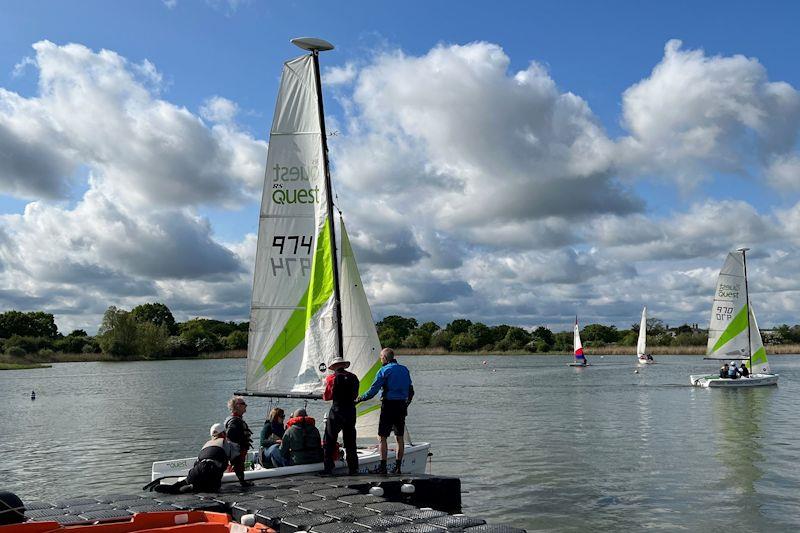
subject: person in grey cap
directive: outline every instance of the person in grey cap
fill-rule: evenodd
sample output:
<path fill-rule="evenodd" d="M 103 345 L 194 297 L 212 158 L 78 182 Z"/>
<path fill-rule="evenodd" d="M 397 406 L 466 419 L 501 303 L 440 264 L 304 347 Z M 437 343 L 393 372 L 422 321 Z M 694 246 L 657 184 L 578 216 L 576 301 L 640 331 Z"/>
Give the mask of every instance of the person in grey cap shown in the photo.
<path fill-rule="evenodd" d="M 327 417 L 323 447 L 324 455 L 324 474 L 332 474 L 335 466 L 334 461 L 334 454 L 339 432 L 342 434 L 349 474 L 354 475 L 358 473 L 358 460 L 356 448 L 356 414 L 355 401 L 359 391 L 359 378 L 346 370 L 351 363 L 338 356 L 327 367 L 332 372 L 326 379 L 326 386 L 322 400 L 333 401 Z"/>

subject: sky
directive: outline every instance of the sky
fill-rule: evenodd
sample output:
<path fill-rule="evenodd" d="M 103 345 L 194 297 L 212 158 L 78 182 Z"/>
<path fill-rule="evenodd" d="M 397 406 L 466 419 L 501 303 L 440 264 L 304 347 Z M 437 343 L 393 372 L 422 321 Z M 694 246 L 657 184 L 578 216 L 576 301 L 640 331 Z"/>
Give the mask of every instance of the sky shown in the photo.
<path fill-rule="evenodd" d="M 108 305 L 127 309 L 154 300 L 168 305 L 178 320 L 200 317 L 240 321 L 248 318 L 260 201 L 270 126 L 282 62 L 303 53 L 288 42 L 298 36 L 322 37 L 337 47 L 321 57 L 334 189 L 348 228 L 376 320 L 393 313 L 444 324 L 456 318 L 565 330 L 575 318 L 627 328 L 638 322 L 642 306 L 668 324 L 707 323 L 716 277 L 728 251 L 747 246 L 751 299 L 761 327 L 798 323 L 800 279 L 800 133 L 799 6 L 786 2 L 496 2 L 261 2 L 253 0 L 25 1 L 0 2 L 0 310 L 43 310 L 53 313 L 62 333 L 77 328 L 95 332 Z"/>

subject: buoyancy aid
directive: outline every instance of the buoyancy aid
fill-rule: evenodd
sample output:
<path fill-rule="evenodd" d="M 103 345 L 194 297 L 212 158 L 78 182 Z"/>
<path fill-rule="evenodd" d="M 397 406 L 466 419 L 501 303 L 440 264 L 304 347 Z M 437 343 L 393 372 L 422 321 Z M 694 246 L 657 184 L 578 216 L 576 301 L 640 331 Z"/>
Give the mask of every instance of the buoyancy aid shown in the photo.
<path fill-rule="evenodd" d="M 250 448 L 252 441 L 252 432 L 247 424 L 241 416 L 231 415 L 225 420 L 226 433 L 229 440 L 239 445 L 240 449 L 245 451 Z"/>
<path fill-rule="evenodd" d="M 356 375 L 346 371 L 338 371 L 327 378 L 332 386 L 332 400 L 334 405 L 339 406 L 353 406 L 356 398 L 358 395 L 359 381 Z"/>
<path fill-rule="evenodd" d="M 297 448 L 292 448 L 292 453 L 300 452 L 315 451 L 319 450 L 321 455 L 321 438 L 318 430 L 315 431 L 315 418 L 307 416 L 305 417 L 293 417 L 286 423 L 287 430 L 291 427 L 295 426 L 301 430 L 301 447 Z"/>
<path fill-rule="evenodd" d="M 212 461 L 218 465 L 219 467 L 224 469 L 227 466 L 229 458 L 222 444 L 222 439 L 216 439 L 211 441 L 210 441 L 203 447 L 198 455 L 197 462 L 200 462 L 208 460 Z M 218 443 L 214 442 L 216 441 L 221 441 Z"/>

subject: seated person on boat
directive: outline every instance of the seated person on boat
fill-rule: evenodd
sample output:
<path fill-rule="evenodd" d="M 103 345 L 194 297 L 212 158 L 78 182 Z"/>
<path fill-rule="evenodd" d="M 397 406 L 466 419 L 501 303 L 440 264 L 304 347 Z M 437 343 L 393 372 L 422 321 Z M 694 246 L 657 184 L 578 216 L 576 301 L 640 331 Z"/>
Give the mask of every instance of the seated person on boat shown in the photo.
<path fill-rule="evenodd" d="M 737 379 L 739 376 L 739 372 L 737 367 L 735 363 L 735 361 L 731 361 L 730 366 L 728 370 L 728 376 L 726 376 L 730 379 Z"/>
<path fill-rule="evenodd" d="M 283 464 L 276 464 L 279 462 L 274 460 L 275 466 L 286 466 L 308 464 L 322 462 L 323 455 L 320 432 L 316 427 L 314 418 L 307 416 L 306 409 L 297 409 L 289 420 L 281 443 L 279 447 L 280 455 Z"/>
<path fill-rule="evenodd" d="M 720 369 L 719 376 L 719 378 L 723 379 L 727 379 L 728 377 L 729 370 L 729 366 L 726 362 Z"/>
<path fill-rule="evenodd" d="M 748 368 L 747 367 L 744 362 L 742 362 L 739 371 L 740 375 L 745 378 L 750 377 L 750 373 Z"/>
<path fill-rule="evenodd" d="M 284 425 L 285 413 L 283 409 L 276 407 L 271 409 L 262 429 L 260 437 L 260 448 L 259 459 L 263 467 L 269 468 L 276 466 L 273 461 L 273 457 L 280 457 L 279 447 L 285 431 Z"/>

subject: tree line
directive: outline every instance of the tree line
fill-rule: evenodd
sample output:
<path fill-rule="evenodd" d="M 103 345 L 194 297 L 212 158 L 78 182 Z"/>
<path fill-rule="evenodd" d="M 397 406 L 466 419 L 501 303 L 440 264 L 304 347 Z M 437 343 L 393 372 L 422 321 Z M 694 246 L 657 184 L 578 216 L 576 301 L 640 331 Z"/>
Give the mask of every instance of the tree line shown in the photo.
<path fill-rule="evenodd" d="M 527 329 L 503 324 L 492 326 L 466 319 L 455 319 L 442 328 L 434 322 L 419 323 L 414 318 L 391 315 L 376 323 L 381 345 L 412 349 L 436 349 L 456 353 L 483 352 L 524 351 L 532 353 L 569 352 L 573 347 L 573 330 L 554 332 L 543 326 Z M 668 328 L 660 319 L 647 319 L 648 346 L 675 346 L 706 345 L 708 332 L 686 324 L 676 328 Z M 634 346 L 638 338 L 639 323 L 626 330 L 619 330 L 614 326 L 599 324 L 588 324 L 581 329 L 581 340 L 585 347 L 597 347 L 612 345 Z"/>
<path fill-rule="evenodd" d="M 247 349 L 249 322 L 225 322 L 211 319 L 195 318 L 182 323 L 176 322 L 172 313 L 167 306 L 161 303 L 147 303 L 135 307 L 130 311 L 111 306 L 104 314 L 96 336 L 90 336 L 83 330 L 75 330 L 66 335 L 59 332 L 52 314 L 39 311 L 35 312 L 8 311 L 0 314 L 0 350 L 8 356 L 21 357 L 31 354 L 47 357 L 56 353 L 84 354 L 103 353 L 118 359 L 137 358 L 151 359 L 193 357 L 209 352 Z"/>
<path fill-rule="evenodd" d="M 164 303 L 145 303 L 128 311 L 111 305 L 104 314 L 96 336 L 91 336 L 79 328 L 65 335 L 59 332 L 52 314 L 40 311 L 31 312 L 9 311 L 0 314 L 0 351 L 15 358 L 35 353 L 44 357 L 57 353 L 103 353 L 116 358 L 170 358 L 195 357 L 204 353 L 228 350 L 242 350 L 247 348 L 249 322 L 227 322 L 203 318 L 194 318 L 185 322 L 176 322 L 170 309 Z M 433 350 L 457 353 L 526 351 L 530 353 L 567 352 L 572 351 L 573 331 L 554 332 L 543 326 L 528 329 L 504 324 L 492 326 L 462 318 L 454 320 L 442 327 L 431 321 L 420 323 L 413 317 L 390 315 L 375 324 L 382 345 L 415 350 Z M 648 346 L 701 346 L 707 344 L 707 331 L 685 324 L 671 329 L 656 317 L 647 320 Z M 633 346 L 637 343 L 639 323 L 626 329 L 600 324 L 587 324 L 581 330 L 582 343 L 588 347 L 601 347 L 609 345 Z M 771 344 L 800 344 L 800 325 L 782 325 L 769 332 L 764 341 Z"/>

